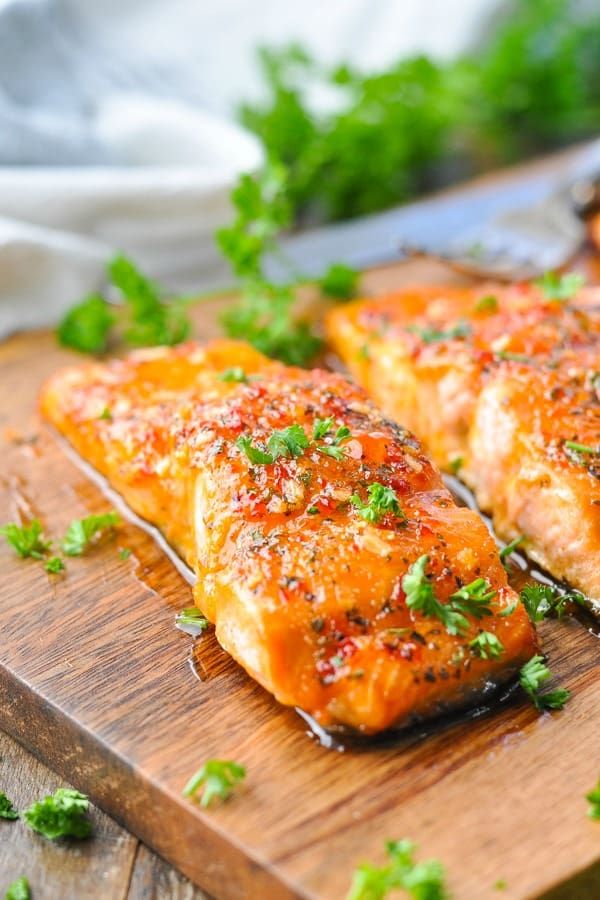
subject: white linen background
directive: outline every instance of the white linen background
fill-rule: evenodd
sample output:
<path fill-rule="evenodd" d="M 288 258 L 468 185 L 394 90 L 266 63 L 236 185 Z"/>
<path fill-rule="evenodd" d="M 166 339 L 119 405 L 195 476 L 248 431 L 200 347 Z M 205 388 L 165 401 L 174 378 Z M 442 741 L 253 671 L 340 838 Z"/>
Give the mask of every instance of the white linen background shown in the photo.
<path fill-rule="evenodd" d="M 444 59 L 461 51 L 481 28 L 495 0 L 365 0 L 304 0 L 299 5 L 277 0 L 92 0 L 0 0 L 0 337 L 20 328 L 50 324 L 80 296 L 102 285 L 105 262 L 117 248 L 130 253 L 143 269 L 169 287 L 184 290 L 203 289 L 228 283 L 227 270 L 214 248 L 213 231 L 229 217 L 228 194 L 237 173 L 259 167 L 262 155 L 258 143 L 234 123 L 235 106 L 240 100 L 260 97 L 260 80 L 255 59 L 256 47 L 297 40 L 307 45 L 322 62 L 333 63 L 345 58 L 364 68 L 380 68 L 404 54 L 423 51 Z"/>

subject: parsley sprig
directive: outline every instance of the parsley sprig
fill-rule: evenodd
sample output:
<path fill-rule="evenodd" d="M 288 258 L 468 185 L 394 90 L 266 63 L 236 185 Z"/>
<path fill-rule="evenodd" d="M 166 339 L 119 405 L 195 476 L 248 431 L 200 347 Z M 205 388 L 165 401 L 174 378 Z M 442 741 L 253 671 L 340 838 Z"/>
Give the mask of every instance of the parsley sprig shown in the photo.
<path fill-rule="evenodd" d="M 578 592 L 574 591 L 560 594 L 556 588 L 550 585 L 542 584 L 528 584 L 520 591 L 520 598 L 532 622 L 537 623 L 554 614 L 561 619 L 570 603 L 584 604 L 583 596 Z"/>
<path fill-rule="evenodd" d="M 573 298 L 585 283 L 585 279 L 580 274 L 572 272 L 561 274 L 549 271 L 535 282 L 542 291 L 547 300 L 567 301 Z"/>
<path fill-rule="evenodd" d="M 588 811 L 588 816 L 595 820 L 600 820 L 600 779 L 595 788 L 585 795 L 590 805 Z"/>
<path fill-rule="evenodd" d="M 383 900 L 391 890 L 400 889 L 416 900 L 446 900 L 449 896 L 444 884 L 444 869 L 438 860 L 415 862 L 414 858 L 415 844 L 407 839 L 396 841 L 387 841 L 385 846 L 389 862 L 380 868 L 365 862 L 357 867 L 354 873 L 352 884 L 346 900 Z"/>
<path fill-rule="evenodd" d="M 545 663 L 542 655 L 535 655 L 522 667 L 519 677 L 520 685 L 530 698 L 535 706 L 540 711 L 551 709 L 561 710 L 571 696 L 568 690 L 559 688 L 545 693 L 541 693 L 541 686 L 550 678 L 552 673 Z"/>
<path fill-rule="evenodd" d="M 51 542 L 44 537 L 40 520 L 34 519 L 27 525 L 19 525 L 15 523 L 9 523 L 0 529 L 0 535 L 4 536 L 7 542 L 21 558 L 43 559 L 51 547 Z"/>
<path fill-rule="evenodd" d="M 31 900 L 31 893 L 28 880 L 25 876 L 21 876 L 10 884 L 5 895 L 5 900 Z"/>
<path fill-rule="evenodd" d="M 435 595 L 432 584 L 425 571 L 429 563 L 429 555 L 423 555 L 412 564 L 402 580 L 402 587 L 406 597 L 406 604 L 409 609 L 420 612 L 425 616 L 440 619 L 450 635 L 465 634 L 469 628 L 469 622 L 466 616 L 470 615 L 477 619 L 492 615 L 490 604 L 496 593 L 485 579 L 479 578 L 455 592 L 450 597 L 447 603 L 442 604 Z"/>
<path fill-rule="evenodd" d="M 401 508 L 396 492 L 393 489 L 375 481 L 367 487 L 368 501 L 364 502 L 357 494 L 351 496 L 350 501 L 357 510 L 359 515 L 368 522 L 377 524 L 384 515 L 389 513 L 401 519 L 407 518 Z"/>
<path fill-rule="evenodd" d="M 107 530 L 117 526 L 120 522 L 120 516 L 114 511 L 105 514 L 93 515 L 71 522 L 62 543 L 63 552 L 68 556 L 80 556 L 90 547 L 93 542 Z"/>
<path fill-rule="evenodd" d="M 244 766 L 230 760 L 210 759 L 192 777 L 186 785 L 183 791 L 184 796 L 191 797 L 196 796 L 201 788 L 203 788 L 200 801 L 201 806 L 208 807 L 214 799 L 224 800 L 228 798 L 236 786 L 245 778 L 246 770 Z"/>
<path fill-rule="evenodd" d="M 236 445 L 247 457 L 253 465 L 270 465 L 280 458 L 294 459 L 300 457 L 310 448 L 339 461 L 344 458 L 345 453 L 342 443 L 352 435 L 346 426 L 339 426 L 331 436 L 334 426 L 333 417 L 322 420 L 318 419 L 314 423 L 312 439 L 309 437 L 303 427 L 296 423 L 280 430 L 274 430 L 265 443 L 257 446 L 249 435 L 241 435 L 236 441 Z"/>
<path fill-rule="evenodd" d="M 22 812 L 21 816 L 30 828 L 45 837 L 52 840 L 63 837 L 87 838 L 92 833 L 92 823 L 87 817 L 89 806 L 88 798 L 83 794 L 75 790 L 67 788 L 60 788 L 52 795 L 46 796 L 43 800 L 35 802 L 29 808 Z"/>
<path fill-rule="evenodd" d="M 438 329 L 432 326 L 424 326 L 412 325 L 407 327 L 407 331 L 417 334 L 423 342 L 427 344 L 464 338 L 468 337 L 471 333 L 471 326 L 466 322 L 462 321 L 447 329 Z"/>
<path fill-rule="evenodd" d="M 12 802 L 6 795 L 5 793 L 0 791 L 0 818 L 7 820 L 16 820 L 20 817 L 18 813 L 14 808 Z"/>
<path fill-rule="evenodd" d="M 178 613 L 176 617 L 176 624 L 182 629 L 192 634 L 199 635 L 208 628 L 210 623 L 197 607 L 193 606 L 185 608 Z"/>
<path fill-rule="evenodd" d="M 191 332 L 191 324 L 187 316 L 185 298 L 180 297 L 164 301 L 160 288 L 142 273 L 136 265 L 124 255 L 119 254 L 108 262 L 107 273 L 110 284 L 119 291 L 124 303 L 122 307 L 111 306 L 101 294 L 92 294 L 70 309 L 63 318 L 58 328 L 58 340 L 62 345 L 87 353 L 101 354 L 106 351 L 113 328 L 118 325 L 120 336 L 131 346 L 135 347 L 177 344 L 186 339 Z"/>
<path fill-rule="evenodd" d="M 474 639 L 469 642 L 469 646 L 476 655 L 483 659 L 489 659 L 498 658 L 504 651 L 504 647 L 500 640 L 492 632 L 482 631 Z"/>

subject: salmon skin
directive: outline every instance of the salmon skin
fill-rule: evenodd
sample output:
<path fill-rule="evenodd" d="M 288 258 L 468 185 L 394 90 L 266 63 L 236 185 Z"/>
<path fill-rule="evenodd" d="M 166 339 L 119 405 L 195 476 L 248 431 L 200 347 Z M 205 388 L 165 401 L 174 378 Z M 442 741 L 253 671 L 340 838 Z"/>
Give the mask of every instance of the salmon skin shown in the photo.
<path fill-rule="evenodd" d="M 137 352 L 124 359 L 69 368 L 50 378 L 41 395 L 41 413 L 65 435 L 79 453 L 108 479 L 134 511 L 156 525 L 197 574 L 194 602 L 215 626 L 218 641 L 245 669 L 283 704 L 299 707 L 325 727 L 344 726 L 369 734 L 477 702 L 493 686 L 505 682 L 537 651 L 536 638 L 524 608 L 508 583 L 492 537 L 478 515 L 457 505 L 419 443 L 408 431 L 384 419 L 362 390 L 337 373 L 289 368 L 269 360 L 245 344 L 223 341 L 203 347 L 196 343 Z M 442 614 L 451 610 L 451 597 L 475 584 L 487 595 L 485 614 L 466 612 L 462 629 L 449 627 L 429 609 L 408 606 L 404 577 L 410 572 Z M 487 653 L 476 643 L 482 631 L 501 642 L 502 653 Z M 372 491 L 379 497 L 379 506 L 371 504 Z"/>
<path fill-rule="evenodd" d="M 539 286 L 526 284 L 505 287 L 491 284 L 475 287 L 417 286 L 377 299 L 358 301 L 333 311 L 326 322 L 330 341 L 354 376 L 386 413 L 415 431 L 442 470 L 455 472 L 473 490 L 481 509 L 492 514 L 496 532 L 507 541 L 523 536 L 522 550 L 552 574 L 584 593 L 593 612 L 600 614 L 600 288 L 581 288 L 568 300 L 549 299 Z"/>

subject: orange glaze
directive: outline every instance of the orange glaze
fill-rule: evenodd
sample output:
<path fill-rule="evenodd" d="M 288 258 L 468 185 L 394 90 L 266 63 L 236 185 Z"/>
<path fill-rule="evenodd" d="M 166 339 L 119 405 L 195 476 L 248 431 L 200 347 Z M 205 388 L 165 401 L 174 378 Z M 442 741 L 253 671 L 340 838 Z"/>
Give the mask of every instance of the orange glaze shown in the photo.
<path fill-rule="evenodd" d="M 452 469 L 453 461 L 460 461 L 460 477 L 473 488 L 481 507 L 493 513 L 496 530 L 507 540 L 523 534 L 527 553 L 556 576 L 585 592 L 593 608 L 600 609 L 600 454 L 573 454 L 565 444 L 568 440 L 600 449 L 600 382 L 593 375 L 600 367 L 600 288 L 584 288 L 569 302 L 549 300 L 537 286 L 522 284 L 509 287 L 490 284 L 471 288 L 432 286 L 409 288 L 389 296 L 354 303 L 331 312 L 327 325 L 329 339 L 355 376 L 384 411 L 416 432 L 441 468 Z M 462 335 L 429 341 L 432 329 L 446 332 L 458 325 Z M 482 299 L 495 297 L 495 304 Z"/>
<path fill-rule="evenodd" d="M 516 602 L 489 531 L 474 512 L 457 506 L 415 437 L 384 419 L 361 390 L 336 373 L 289 368 L 269 360 L 244 344 L 222 341 L 205 347 L 195 344 L 137 352 L 123 360 L 68 369 L 52 377 L 41 394 L 41 411 L 121 493 L 134 510 L 158 526 L 198 574 L 195 602 L 214 624 L 220 644 L 282 703 L 300 707 L 326 726 L 341 724 L 371 733 L 476 701 L 489 686 L 509 679 L 536 650 L 535 635 L 522 605 L 503 618 L 498 612 Z M 469 620 L 469 632 L 462 637 L 449 635 L 439 620 L 408 610 L 401 584 L 409 566 L 425 552 L 430 556 L 429 572 L 440 603 L 459 587 L 483 576 L 496 592 L 490 616 Z M 267 465 L 253 465 L 235 441 L 242 434 L 263 445 L 273 430 L 299 423 L 310 437 L 316 420 L 329 417 L 350 429 L 340 461 L 318 452 L 313 442 L 298 458 L 281 458 Z M 356 493 L 366 502 L 368 486 L 375 481 L 394 489 L 406 518 L 387 512 L 377 523 L 368 523 L 349 500 Z M 498 659 L 482 660 L 468 646 L 481 629 L 497 634 L 505 649 Z M 230 366 L 243 367 L 248 383 L 225 382 L 218 376 Z"/>

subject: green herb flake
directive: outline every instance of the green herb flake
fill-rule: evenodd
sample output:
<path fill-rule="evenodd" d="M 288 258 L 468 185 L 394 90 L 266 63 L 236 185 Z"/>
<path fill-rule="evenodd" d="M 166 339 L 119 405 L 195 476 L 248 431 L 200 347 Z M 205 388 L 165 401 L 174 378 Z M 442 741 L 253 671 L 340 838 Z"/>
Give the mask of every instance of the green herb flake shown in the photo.
<path fill-rule="evenodd" d="M 405 515 L 400 505 L 396 492 L 391 488 L 377 482 L 369 485 L 367 490 L 368 498 L 365 503 L 357 494 L 352 495 L 350 499 L 351 504 L 357 509 L 359 515 L 369 523 L 378 523 L 385 514 L 391 514 L 397 518 L 406 519 Z"/>
<path fill-rule="evenodd" d="M 418 335 L 423 342 L 427 344 L 466 338 L 471 334 L 471 326 L 466 322 L 462 321 L 448 329 L 436 329 L 435 327 L 414 325 L 408 326 L 407 330 Z"/>
<path fill-rule="evenodd" d="M 496 592 L 485 579 L 479 578 L 452 594 L 446 604 L 441 604 L 436 597 L 431 583 L 425 571 L 430 559 L 424 554 L 411 566 L 402 581 L 402 587 L 406 597 L 406 604 L 409 609 L 421 612 L 424 616 L 438 618 L 444 625 L 450 635 L 465 634 L 469 627 L 468 614 L 478 619 L 493 614 L 489 602 L 496 596 Z"/>
<path fill-rule="evenodd" d="M 208 807 L 213 800 L 217 799 L 222 801 L 228 798 L 236 786 L 245 778 L 246 770 L 244 766 L 230 760 L 223 760 L 213 759 L 208 761 L 190 778 L 183 791 L 183 795 L 189 797 L 195 797 L 203 787 L 200 802 L 201 807 Z"/>
<path fill-rule="evenodd" d="M 120 560 L 124 561 L 128 559 L 131 555 L 132 551 L 128 548 L 120 548 L 118 552 L 118 556 Z"/>
<path fill-rule="evenodd" d="M 80 556 L 89 548 L 91 544 L 107 530 L 116 527 L 120 522 L 120 516 L 114 511 L 105 514 L 97 515 L 91 515 L 82 519 L 72 521 L 66 533 L 62 543 L 63 552 L 69 556 Z"/>
<path fill-rule="evenodd" d="M 449 894 L 444 883 L 445 879 L 443 867 L 436 859 L 416 863 L 414 859 L 415 844 L 407 839 L 386 842 L 386 848 L 388 863 L 380 868 L 364 862 L 355 869 L 351 886 L 345 900 L 382 900 L 388 893 L 397 889 L 404 891 L 415 900 L 448 900 Z"/>
<path fill-rule="evenodd" d="M 107 348 L 109 333 L 115 321 L 115 317 L 110 307 L 100 295 L 94 294 L 88 296 L 68 311 L 59 324 L 57 335 L 60 344 L 84 353 L 97 354 L 105 352 Z"/>
<path fill-rule="evenodd" d="M 469 642 L 469 646 L 475 655 L 483 659 L 494 659 L 499 657 L 504 651 L 504 647 L 500 640 L 492 633 L 485 631 L 478 634 L 474 639 Z"/>
<path fill-rule="evenodd" d="M 331 297 L 342 300 L 347 300 L 355 296 L 357 289 L 359 274 L 356 270 L 343 263 L 333 263 L 318 282 L 319 286 L 324 294 Z"/>
<path fill-rule="evenodd" d="M 497 312 L 499 306 L 498 299 L 492 295 L 486 295 L 477 300 L 474 308 L 476 313 L 492 313 Z"/>
<path fill-rule="evenodd" d="M 506 890 L 508 885 L 507 884 L 506 880 L 502 879 L 498 879 L 494 884 L 493 886 L 494 890 L 501 891 Z"/>
<path fill-rule="evenodd" d="M 0 818 L 7 820 L 16 820 L 19 818 L 19 814 L 14 809 L 12 803 L 5 793 L 0 791 Z"/>
<path fill-rule="evenodd" d="M 570 692 L 564 689 L 558 689 L 542 694 L 540 691 L 541 685 L 552 676 L 541 655 L 535 655 L 522 667 L 519 677 L 520 685 L 528 695 L 535 706 L 540 711 L 551 709 L 561 710 L 570 697 Z"/>
<path fill-rule="evenodd" d="M 311 515 L 315 515 L 319 514 L 319 508 L 316 506 L 311 506 L 306 509 L 307 514 Z"/>
<path fill-rule="evenodd" d="M 47 796 L 42 800 L 35 803 L 20 815 L 31 829 L 49 839 L 53 840 L 63 837 L 72 837 L 82 839 L 89 837 L 92 831 L 92 822 L 86 817 L 89 807 L 88 797 L 74 789 L 60 788 L 52 795 Z"/>
<path fill-rule="evenodd" d="M 595 820 L 600 820 L 600 779 L 595 788 L 590 791 L 586 796 L 586 799 L 590 805 L 588 809 L 588 816 Z"/>
<path fill-rule="evenodd" d="M 0 535 L 4 536 L 7 542 L 21 558 L 29 558 L 42 559 L 47 553 L 51 546 L 51 542 L 45 539 L 40 521 L 34 519 L 27 525 L 19 525 L 15 523 L 9 523 L 0 529 Z"/>
<path fill-rule="evenodd" d="M 504 565 L 513 552 L 522 544 L 525 539 L 525 535 L 520 535 L 504 547 L 499 551 L 499 555 L 500 559 Z"/>
<path fill-rule="evenodd" d="M 598 455 L 600 452 L 600 448 L 587 445 L 575 441 L 565 440 L 563 446 L 570 460 L 578 464 L 585 464 L 581 456 L 594 455 Z"/>
<path fill-rule="evenodd" d="M 21 876 L 10 884 L 5 895 L 5 900 L 31 900 L 31 893 L 28 880 L 25 876 Z"/>
<path fill-rule="evenodd" d="M 113 417 L 111 410 L 105 406 L 98 418 L 100 420 L 112 421 Z"/>
<path fill-rule="evenodd" d="M 57 556 L 53 556 L 46 561 L 44 565 L 45 571 L 51 574 L 58 574 L 64 571 L 66 567 L 63 560 Z"/>
<path fill-rule="evenodd" d="M 228 383 L 240 383 L 247 384 L 249 380 L 243 368 L 237 366 L 235 367 L 228 368 L 218 375 L 219 380 Z"/>
<path fill-rule="evenodd" d="M 541 289 L 545 297 L 550 300 L 565 301 L 572 300 L 584 284 L 585 280 L 582 276 L 576 273 L 566 273 L 561 275 L 554 272 L 547 272 L 534 283 Z"/>
<path fill-rule="evenodd" d="M 450 474 L 457 475 L 460 470 L 464 465 L 464 461 L 462 457 L 458 456 L 449 461 L 449 466 Z"/>

